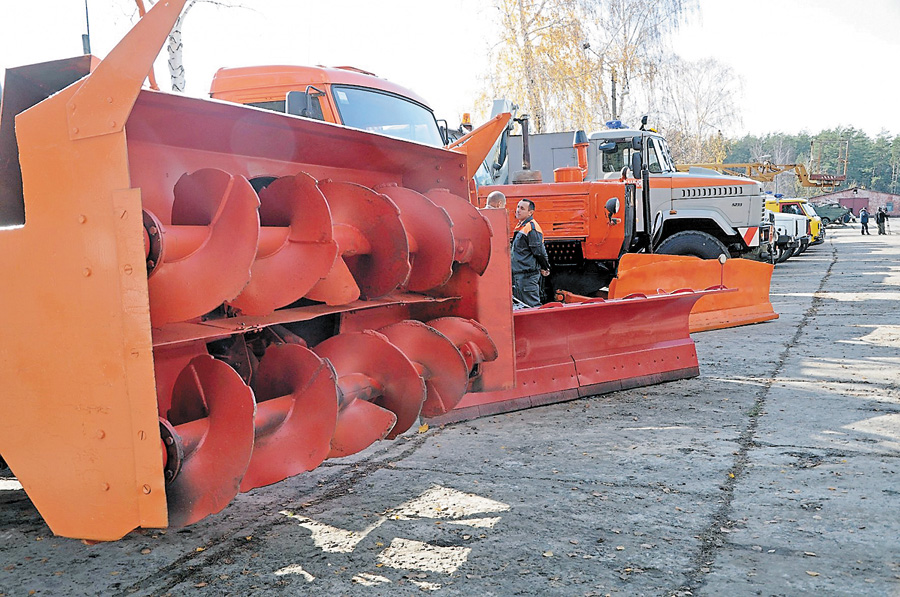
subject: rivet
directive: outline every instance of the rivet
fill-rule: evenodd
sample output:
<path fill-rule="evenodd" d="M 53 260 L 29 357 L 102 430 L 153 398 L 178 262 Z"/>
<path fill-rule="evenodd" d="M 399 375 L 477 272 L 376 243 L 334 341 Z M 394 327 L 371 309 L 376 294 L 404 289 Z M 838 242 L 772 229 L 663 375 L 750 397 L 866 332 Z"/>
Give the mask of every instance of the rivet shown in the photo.
<path fill-rule="evenodd" d="M 73 134 L 77 134 L 79 133 L 79 129 L 76 127 L 75 126 L 72 130 Z"/>
<path fill-rule="evenodd" d="M 436 164 L 435 169 L 439 171 L 440 170 L 442 169 L 441 165 L 437 165 Z"/>
<path fill-rule="evenodd" d="M 84 267 L 83 272 L 84 277 L 88 277 L 91 276 L 92 272 L 90 268 L 85 268 Z"/>
<path fill-rule="evenodd" d="M 99 429 L 97 435 L 98 439 L 102 439 L 105 438 L 105 431 Z"/>
<path fill-rule="evenodd" d="M 116 122 L 114 121 L 110 121 L 110 126 L 111 128 L 115 128 L 116 126 Z"/>
<path fill-rule="evenodd" d="M 79 215 L 78 219 L 79 223 L 83 223 L 82 224 L 86 223 L 87 219 L 88 218 L 84 215 Z"/>
<path fill-rule="evenodd" d="M 150 485 L 144 484 L 142 488 L 144 494 L 150 494 L 151 492 L 151 487 L 149 486 Z"/>
<path fill-rule="evenodd" d="M 126 275 L 130 275 L 133 273 L 133 269 L 131 265 L 130 264 L 126 264 L 123 268 L 123 270 Z"/>
<path fill-rule="evenodd" d="M 109 103 L 113 103 L 113 98 L 110 96 L 111 97 L 107 97 L 106 101 Z"/>
<path fill-rule="evenodd" d="M 109 491 L 110 487 L 111 486 L 107 483 L 102 483 L 101 486 L 101 490 L 104 491 Z"/>

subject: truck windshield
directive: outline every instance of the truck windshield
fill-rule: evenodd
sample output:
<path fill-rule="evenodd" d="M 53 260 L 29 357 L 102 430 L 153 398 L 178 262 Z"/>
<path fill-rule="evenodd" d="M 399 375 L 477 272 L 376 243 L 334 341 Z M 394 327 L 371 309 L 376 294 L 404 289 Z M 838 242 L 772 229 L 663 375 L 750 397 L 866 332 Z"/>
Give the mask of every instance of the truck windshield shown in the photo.
<path fill-rule="evenodd" d="M 347 126 L 398 138 L 438 147 L 443 146 L 443 141 L 436 121 L 432 112 L 422 105 L 392 94 L 355 87 L 341 86 L 333 86 L 332 90 L 342 123 Z"/>
<path fill-rule="evenodd" d="M 817 215 L 814 208 L 807 203 L 803 203 L 802 202 L 801 207 L 807 216 L 812 217 L 816 217 Z"/>

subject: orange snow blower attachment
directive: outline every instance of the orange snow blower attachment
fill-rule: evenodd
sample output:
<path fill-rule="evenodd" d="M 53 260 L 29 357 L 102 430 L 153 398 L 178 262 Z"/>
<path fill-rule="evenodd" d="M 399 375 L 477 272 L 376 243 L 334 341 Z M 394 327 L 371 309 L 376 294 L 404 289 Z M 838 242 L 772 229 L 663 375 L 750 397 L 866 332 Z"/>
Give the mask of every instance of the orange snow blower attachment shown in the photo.
<path fill-rule="evenodd" d="M 684 287 L 705 288 L 730 288 L 737 292 L 718 293 L 701 298 L 690 312 L 690 331 L 694 332 L 733 327 L 772 320 L 777 318 L 769 299 L 769 289 L 774 265 L 743 259 L 729 259 L 722 263 L 717 260 L 704 260 L 695 257 L 639 254 L 626 254 L 620 260 L 617 277 L 609 285 L 609 298 L 618 298 L 637 293 L 650 295 L 668 292 Z"/>
<path fill-rule="evenodd" d="M 327 458 L 352 454 L 383 438 L 393 438 L 413 426 L 422 412 L 444 414 L 474 385 L 499 388 L 513 381 L 510 361 L 483 377 L 484 368 L 513 337 L 507 327 L 486 328 L 470 320 L 479 302 L 504 304 L 509 289 L 480 283 L 496 242 L 488 222 L 467 200 L 469 155 L 277 113 L 143 90 L 140 84 L 185 2 L 158 2 L 104 61 L 62 61 L 18 69 L 5 86 L 0 153 L 4 223 L 18 226 L 0 231 L 0 278 L 9 281 L 0 299 L 1 326 L 15 341 L 0 349 L 0 452 L 54 533 L 92 540 L 113 540 L 138 527 L 182 526 L 220 511 L 238 494 L 314 468 Z M 55 350 L 49 352 L 37 329 L 55 329 Z"/>
<path fill-rule="evenodd" d="M 137 527 L 183 526 L 219 512 L 239 494 L 318 467 L 327 458 L 346 456 L 411 429 L 421 417 L 461 419 L 497 410 L 695 375 L 698 366 L 686 322 L 692 303 L 715 290 L 512 311 L 507 212 L 477 209 L 467 201 L 472 170 L 509 120 L 508 113 L 467 135 L 467 142 L 452 151 L 281 113 L 143 90 L 140 86 L 185 0 L 158 2 L 104 61 L 64 61 L 17 69 L 15 82 L 6 81 L 0 132 L 0 214 L 13 214 L 0 230 L 0 327 L 11 341 L 0 344 L 0 453 L 54 533 L 91 540 L 115 540 Z M 624 203 L 635 185 L 608 183 Z"/>

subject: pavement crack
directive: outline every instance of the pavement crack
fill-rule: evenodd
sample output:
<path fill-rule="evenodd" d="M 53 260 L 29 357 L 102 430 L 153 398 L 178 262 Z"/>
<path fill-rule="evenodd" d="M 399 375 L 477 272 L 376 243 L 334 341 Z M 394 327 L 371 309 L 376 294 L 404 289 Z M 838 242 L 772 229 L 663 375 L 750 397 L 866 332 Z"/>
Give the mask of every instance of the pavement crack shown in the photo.
<path fill-rule="evenodd" d="M 823 290 L 831 276 L 834 267 L 838 260 L 837 248 L 832 245 L 831 261 L 797 327 L 793 335 L 785 344 L 783 349 L 777 359 L 772 374 L 765 379 L 753 405 L 746 414 L 747 423 L 736 442 L 739 447 L 735 453 L 734 460 L 721 486 L 720 503 L 709 524 L 700 534 L 700 547 L 686 575 L 686 582 L 669 592 L 669 596 L 682 595 L 686 592 L 694 593 L 705 585 L 708 572 L 720 548 L 726 545 L 728 538 L 723 529 L 730 528 L 737 523 L 731 517 L 734 498 L 737 485 L 749 464 L 751 450 L 759 446 L 756 435 L 760 419 L 765 415 L 765 408 L 769 393 L 785 367 L 785 363 L 795 347 L 803 348 L 800 340 L 804 332 L 817 314 L 824 300 Z"/>

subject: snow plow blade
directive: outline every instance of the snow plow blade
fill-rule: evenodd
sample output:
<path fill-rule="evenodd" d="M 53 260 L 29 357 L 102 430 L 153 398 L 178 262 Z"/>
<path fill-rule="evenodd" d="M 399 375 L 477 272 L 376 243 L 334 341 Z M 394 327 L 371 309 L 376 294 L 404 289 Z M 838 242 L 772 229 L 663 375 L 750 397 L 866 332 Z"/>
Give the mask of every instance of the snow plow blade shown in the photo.
<path fill-rule="evenodd" d="M 715 293 L 698 300 L 691 312 L 690 321 L 690 332 L 696 332 L 733 327 L 768 321 L 778 318 L 769 299 L 769 289 L 774 265 L 743 259 L 728 259 L 723 265 L 717 260 L 703 260 L 696 257 L 640 254 L 625 254 L 620 261 L 617 276 L 609 286 L 609 298 L 618 298 L 637 293 L 649 295 L 670 292 L 682 288 L 702 289 L 724 287 L 738 292 Z"/>
<path fill-rule="evenodd" d="M 580 398 L 629 388 L 694 377 L 700 374 L 696 351 L 688 329 L 689 313 L 697 301 L 720 293 L 714 290 L 697 292 L 687 291 L 651 296 L 638 295 L 616 300 L 593 299 L 589 302 L 565 304 L 553 303 L 538 308 L 518 310 L 514 314 L 516 361 L 516 386 L 504 391 L 467 394 L 453 411 L 427 420 L 433 424 L 441 424 Z"/>

